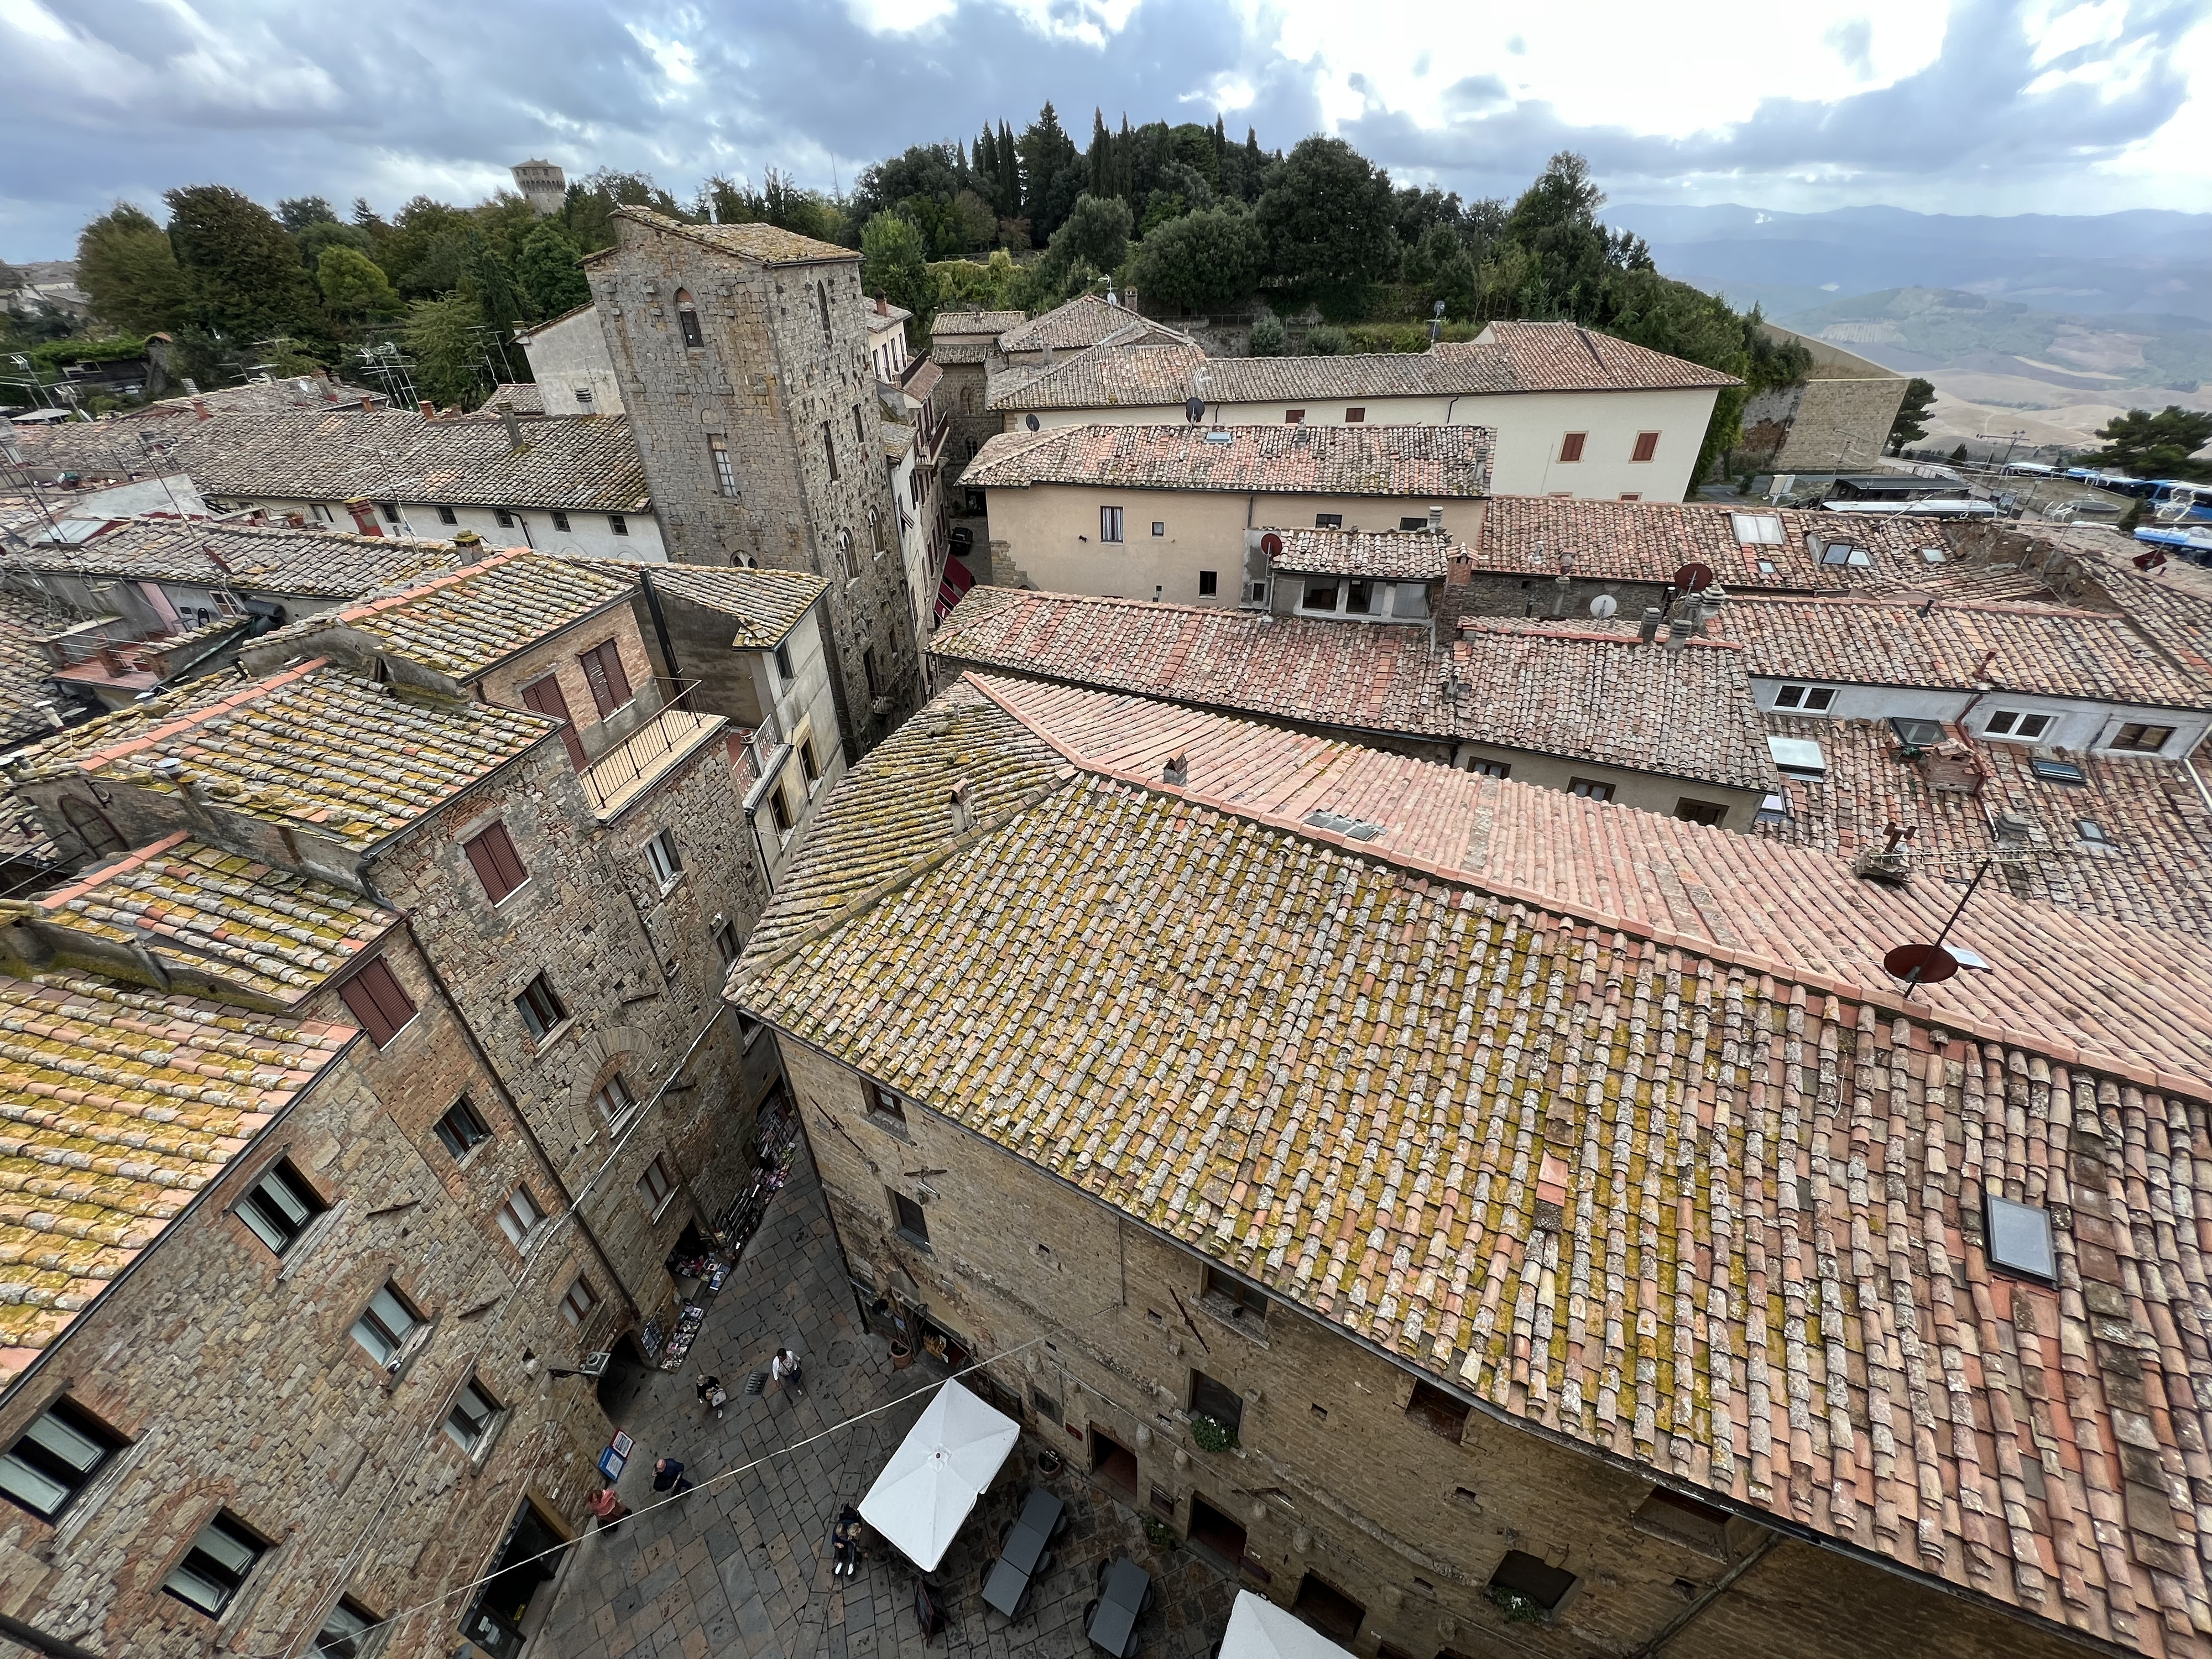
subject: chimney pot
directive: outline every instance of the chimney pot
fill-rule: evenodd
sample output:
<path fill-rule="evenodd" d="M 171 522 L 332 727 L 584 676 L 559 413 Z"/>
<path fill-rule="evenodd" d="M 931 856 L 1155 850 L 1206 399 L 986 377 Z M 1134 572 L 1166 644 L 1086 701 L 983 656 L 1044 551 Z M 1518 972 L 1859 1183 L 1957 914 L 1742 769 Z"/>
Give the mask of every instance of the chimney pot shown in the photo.
<path fill-rule="evenodd" d="M 1188 750 L 1178 750 L 1168 757 L 1164 765 L 1163 777 L 1165 784 L 1179 787 L 1184 786 L 1188 783 Z"/>
<path fill-rule="evenodd" d="M 886 296 L 880 291 L 876 297 L 876 309 L 878 315 L 887 315 L 889 310 Z"/>
<path fill-rule="evenodd" d="M 1655 642 L 1662 616 L 1660 608 L 1655 605 L 1644 607 L 1639 626 L 1639 642 L 1649 647 Z"/>
<path fill-rule="evenodd" d="M 528 447 L 524 437 L 512 403 L 503 401 L 497 407 L 498 415 L 505 428 L 512 449 L 520 452 Z"/>
<path fill-rule="evenodd" d="M 1441 505 L 1431 505 L 1428 510 L 1428 528 L 1431 533 L 1442 534 L 1443 531 L 1443 510 Z"/>
<path fill-rule="evenodd" d="M 204 398 L 193 398 L 192 406 L 198 418 L 204 419 L 210 418 L 210 411 Z"/>
<path fill-rule="evenodd" d="M 955 782 L 951 787 L 949 794 L 951 833 L 957 836 L 966 832 L 973 826 L 972 793 L 969 781 L 963 778 Z"/>
<path fill-rule="evenodd" d="M 418 400 L 418 410 L 422 418 L 427 420 L 434 417 L 435 414 L 434 405 L 430 400 Z"/>
<path fill-rule="evenodd" d="M 361 407 L 364 412 L 373 412 L 374 407 L 374 398 L 368 395 L 363 395 L 360 400 Z M 329 400 L 335 401 L 335 397 L 333 393 Z"/>
<path fill-rule="evenodd" d="M 457 532 L 452 544 L 464 565 L 473 565 L 483 556 L 484 549 L 482 538 L 476 531 L 464 528 Z"/>

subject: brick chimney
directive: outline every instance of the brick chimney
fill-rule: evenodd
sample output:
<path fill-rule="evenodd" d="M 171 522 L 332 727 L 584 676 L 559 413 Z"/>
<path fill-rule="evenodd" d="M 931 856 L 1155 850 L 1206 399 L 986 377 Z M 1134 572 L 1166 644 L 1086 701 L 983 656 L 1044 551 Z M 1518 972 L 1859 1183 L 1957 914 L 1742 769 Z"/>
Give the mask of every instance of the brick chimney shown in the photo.
<path fill-rule="evenodd" d="M 465 528 L 458 532 L 451 543 L 464 566 L 471 566 L 481 561 L 485 553 L 484 544 L 478 532 Z"/>
<path fill-rule="evenodd" d="M 881 291 L 875 296 L 877 313 L 881 316 L 887 316 L 889 308 L 886 296 Z"/>
<path fill-rule="evenodd" d="M 497 405 L 497 413 L 505 428 L 512 450 L 517 453 L 526 450 L 530 447 L 525 439 L 512 401 L 503 401 Z"/>
<path fill-rule="evenodd" d="M 196 397 L 192 401 L 192 407 L 198 418 L 207 419 L 211 417 L 211 413 L 204 398 Z"/>
<path fill-rule="evenodd" d="M 373 397 L 365 394 L 360 400 L 362 410 L 365 412 L 373 412 L 374 405 Z M 335 395 L 331 394 L 330 400 L 336 401 Z"/>
<path fill-rule="evenodd" d="M 418 400 L 418 410 L 422 418 L 428 420 L 434 417 L 436 410 L 431 400 Z"/>

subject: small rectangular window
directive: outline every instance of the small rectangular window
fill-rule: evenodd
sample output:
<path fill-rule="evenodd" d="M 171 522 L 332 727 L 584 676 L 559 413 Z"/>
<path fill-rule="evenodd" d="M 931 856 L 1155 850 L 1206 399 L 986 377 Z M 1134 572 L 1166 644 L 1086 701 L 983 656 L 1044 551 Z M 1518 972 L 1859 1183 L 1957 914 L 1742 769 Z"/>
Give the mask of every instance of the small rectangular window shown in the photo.
<path fill-rule="evenodd" d="M 1202 569 L 1198 574 L 1198 591 L 1200 597 L 1213 597 L 1218 595 L 1218 572 Z"/>
<path fill-rule="evenodd" d="M 211 1617 L 221 1614 L 239 1592 L 266 1546 L 258 1536 L 227 1511 L 220 1511 L 204 1527 L 185 1554 L 164 1581 L 164 1590 Z"/>
<path fill-rule="evenodd" d="M 2076 820 L 2078 836 L 2085 842 L 2100 846 L 2111 844 L 2111 838 L 2102 826 L 2096 820 Z"/>
<path fill-rule="evenodd" d="M 1519 1550 L 1508 1551 L 1487 1584 L 1492 1596 L 1510 1615 L 1523 1607 L 1534 1613 L 1547 1613 L 1556 1608 L 1576 1583 L 1576 1575 L 1551 1566 L 1539 1558 Z"/>
<path fill-rule="evenodd" d="M 664 830 L 646 842 L 645 851 L 655 880 L 664 892 L 673 885 L 683 868 L 672 830 Z"/>
<path fill-rule="evenodd" d="M 726 968 L 733 963 L 742 952 L 742 941 L 735 925 L 725 920 L 714 929 L 713 939 L 721 962 Z"/>
<path fill-rule="evenodd" d="M 794 821 L 781 787 L 778 787 L 771 789 L 767 798 L 771 817 L 780 836 L 789 836 L 793 827 Z"/>
<path fill-rule="evenodd" d="M 1679 799 L 1674 815 L 1679 820 L 1705 826 L 1719 826 L 1725 823 L 1729 809 L 1725 804 L 1685 797 Z"/>
<path fill-rule="evenodd" d="M 1428 520 L 1423 515 L 1404 515 L 1400 518 L 1399 528 L 1401 532 L 1423 531 L 1427 528 Z"/>
<path fill-rule="evenodd" d="M 388 1282 L 375 1293 L 352 1328 L 352 1336 L 379 1365 L 391 1369 L 399 1361 L 408 1336 L 422 1322 Z"/>
<path fill-rule="evenodd" d="M 1289 409 L 1285 410 L 1285 423 L 1299 424 L 1304 422 L 1305 413 L 1304 409 Z"/>
<path fill-rule="evenodd" d="M 585 1278 L 580 1275 L 569 1286 L 562 1299 L 562 1309 L 564 1318 L 572 1327 L 581 1328 L 599 1299 Z"/>
<path fill-rule="evenodd" d="M 629 1119 L 636 1108 L 636 1102 L 623 1073 L 617 1070 L 595 1093 L 594 1103 L 604 1122 L 611 1133 L 617 1131 Z"/>
<path fill-rule="evenodd" d="M 1192 1370 L 1188 1410 L 1194 1414 L 1211 1417 L 1229 1432 L 1233 1442 L 1241 1429 L 1243 1396 L 1231 1387 L 1200 1371 Z"/>
<path fill-rule="evenodd" d="M 864 454 L 867 447 L 867 435 L 860 407 L 855 404 L 853 412 L 857 442 Z"/>
<path fill-rule="evenodd" d="M 396 502 L 385 502 L 380 505 L 380 509 L 386 522 L 392 525 L 398 525 L 401 521 L 400 511 Z"/>
<path fill-rule="evenodd" d="M 1655 431 L 1638 432 L 1634 441 L 1631 459 L 1636 463 L 1648 463 L 1655 459 L 1661 434 Z"/>
<path fill-rule="evenodd" d="M 1994 1267 L 2045 1280 L 2056 1280 L 2055 1250 L 2049 1216 L 2044 1208 L 2009 1200 L 1991 1190 L 1986 1194 L 1986 1218 L 1990 1258 Z"/>
<path fill-rule="evenodd" d="M 440 523 L 449 526 L 458 524 L 457 515 L 453 507 L 447 505 L 440 505 L 435 509 Z"/>
<path fill-rule="evenodd" d="M 527 872 L 502 822 L 495 822 L 464 843 L 463 849 L 487 896 L 495 905 L 511 895 L 527 881 Z"/>
<path fill-rule="evenodd" d="M 1372 584 L 1367 581 L 1355 580 L 1346 582 L 1345 612 L 1350 615 L 1367 615 L 1370 613 L 1372 595 Z"/>
<path fill-rule="evenodd" d="M 810 785 L 819 780 L 820 773 L 814 750 L 813 741 L 811 736 L 796 745 L 805 776 Z"/>
<path fill-rule="evenodd" d="M 500 528 L 514 528 L 515 520 L 514 514 L 507 508 L 502 507 L 495 509 L 495 522 Z"/>
<path fill-rule="evenodd" d="M 1340 513 L 1317 513 L 1315 519 L 1316 528 L 1341 529 L 1343 522 L 1343 515 Z"/>
<path fill-rule="evenodd" d="M 795 673 L 787 642 L 777 644 L 773 650 L 773 657 L 776 670 L 782 682 L 787 684 L 795 679 Z"/>
<path fill-rule="evenodd" d="M 679 307 L 678 314 L 682 337 L 687 349 L 702 349 L 703 345 L 703 336 L 696 308 L 687 305 Z"/>
<path fill-rule="evenodd" d="M 1778 546 L 1784 544 L 1785 536 L 1782 521 L 1778 514 L 1737 512 L 1729 514 L 1733 532 L 1739 546 Z"/>
<path fill-rule="evenodd" d="M 1301 609 L 1308 611 L 1322 611 L 1334 613 L 1338 608 L 1339 583 L 1333 578 L 1310 578 L 1304 583 L 1301 600 Z"/>
<path fill-rule="evenodd" d="M 767 1029 L 765 1024 L 739 1012 L 737 1016 L 738 1030 L 743 1048 L 749 1051 Z"/>
<path fill-rule="evenodd" d="M 895 1192 L 891 1194 L 895 1211 L 896 1231 L 912 1243 L 926 1245 L 929 1243 L 928 1229 L 921 1206 L 904 1194 Z"/>
<path fill-rule="evenodd" d="M 611 534 L 619 537 L 627 537 L 629 533 L 626 515 L 617 514 L 610 514 L 608 517 L 609 528 Z"/>
<path fill-rule="evenodd" d="M 367 1659 L 379 1650 L 378 1627 L 382 1621 L 349 1597 L 343 1597 L 319 1630 L 313 1652 L 321 1659 Z"/>
<path fill-rule="evenodd" d="M 836 481 L 840 476 L 830 422 L 824 421 L 820 423 L 820 434 L 823 446 L 829 475 L 831 481 Z"/>
<path fill-rule="evenodd" d="M 1790 684 L 1784 684 L 1778 690 L 1773 707 L 1778 709 L 1818 713 L 1827 711 L 1832 705 L 1836 694 L 1835 688 Z"/>
<path fill-rule="evenodd" d="M 413 1020 L 416 1009 L 387 963 L 380 957 L 368 961 L 338 988 L 340 999 L 380 1050 Z"/>
<path fill-rule="evenodd" d="M 124 1443 L 67 1399 L 59 1399 L 33 1421 L 0 1461 L 0 1493 L 45 1521 L 53 1522 Z"/>
<path fill-rule="evenodd" d="M 1578 463 L 1582 459 L 1588 434 L 1582 432 L 1570 432 L 1564 434 L 1558 459 L 1563 464 Z"/>
<path fill-rule="evenodd" d="M 571 528 L 568 514 L 565 511 L 555 510 L 550 514 L 555 531 L 563 533 L 568 533 Z"/>
<path fill-rule="evenodd" d="M 2072 763 L 2038 757 L 2031 760 L 2030 767 L 2033 775 L 2043 781 L 2075 787 L 2087 786 L 2086 774 L 2081 767 Z"/>
<path fill-rule="evenodd" d="M 1100 509 L 1100 541 L 1106 543 L 1121 543 L 1124 539 L 1124 509 L 1119 507 L 1102 506 Z"/>
<path fill-rule="evenodd" d="M 1346 423 L 1361 423 L 1364 422 L 1366 410 L 1364 407 L 1347 407 L 1343 418 Z"/>
<path fill-rule="evenodd" d="M 1998 710 L 1991 715 L 1984 728 L 1984 736 L 2008 738 L 2030 742 L 2041 738 L 2051 724 L 2052 717 L 2048 714 L 2016 710 Z"/>
<path fill-rule="evenodd" d="M 467 1097 L 463 1096 L 440 1118 L 434 1127 L 439 1139 L 451 1156 L 458 1161 L 475 1147 L 490 1139 L 490 1131 Z"/>
<path fill-rule="evenodd" d="M 872 1081 L 864 1081 L 864 1092 L 867 1110 L 871 1115 L 903 1125 L 907 1121 L 902 1103 L 896 1095 L 882 1089 Z"/>
<path fill-rule="evenodd" d="M 663 1158 L 657 1156 L 647 1167 L 636 1183 L 638 1190 L 649 1212 L 657 1215 L 673 1191 L 675 1184 Z"/>
<path fill-rule="evenodd" d="M 1499 779 L 1509 779 L 1511 770 L 1510 763 L 1474 755 L 1466 761 L 1466 769 L 1475 775 Z"/>
<path fill-rule="evenodd" d="M 1624 502 L 1632 502 L 1640 501 L 1642 497 L 1640 492 L 1622 492 L 1617 499 Z"/>
<path fill-rule="evenodd" d="M 483 1443 L 499 1414 L 499 1406 L 478 1380 L 471 1379 L 459 1392 L 445 1421 L 445 1432 L 463 1452 L 473 1455 Z"/>
<path fill-rule="evenodd" d="M 1202 1270 L 1201 1297 L 1214 1303 L 1217 1310 L 1238 1322 L 1248 1321 L 1255 1327 L 1264 1324 L 1268 1309 L 1268 1297 L 1259 1289 L 1209 1267 Z"/>
<path fill-rule="evenodd" d="M 498 1216 L 501 1230 L 519 1250 L 533 1229 L 544 1217 L 526 1186 L 520 1185 L 510 1193 Z"/>
<path fill-rule="evenodd" d="M 879 697 L 883 695 L 879 673 L 872 647 L 864 647 L 861 655 L 866 682 L 871 698 Z"/>
<path fill-rule="evenodd" d="M 726 498 L 738 499 L 740 492 L 733 463 L 725 440 L 720 435 L 711 435 L 708 440 L 711 458 L 720 493 Z"/>
<path fill-rule="evenodd" d="M 1407 1414 L 1441 1437 L 1457 1441 L 1463 1436 L 1471 1409 L 1466 1403 L 1430 1384 L 1416 1382 L 1406 1407 Z"/>
<path fill-rule="evenodd" d="M 2112 740 L 2111 747 L 2118 750 L 2148 752 L 2155 752 L 2162 750 L 2173 736 L 2177 728 L 2168 726 L 2131 723 L 2122 726 Z"/>
<path fill-rule="evenodd" d="M 541 1039 L 568 1018 L 565 1006 L 542 971 L 529 982 L 515 1000 L 515 1006 L 532 1038 Z"/>
<path fill-rule="evenodd" d="M 1249 584 L 1249 603 L 1255 605 L 1265 603 L 1267 598 L 1267 584 L 1264 581 L 1256 581 Z"/>
<path fill-rule="evenodd" d="M 1165 530 L 1164 521 L 1155 520 L 1152 522 L 1152 535 L 1156 538 L 1164 538 Z"/>
<path fill-rule="evenodd" d="M 240 1201 L 234 1212 L 270 1250 L 280 1256 L 287 1253 L 324 1206 L 289 1162 L 281 1159 L 274 1163 Z"/>
<path fill-rule="evenodd" d="M 1616 787 L 1613 783 L 1575 776 L 1570 780 L 1569 792 L 1575 796 L 1599 801 L 1610 801 L 1615 797 Z"/>

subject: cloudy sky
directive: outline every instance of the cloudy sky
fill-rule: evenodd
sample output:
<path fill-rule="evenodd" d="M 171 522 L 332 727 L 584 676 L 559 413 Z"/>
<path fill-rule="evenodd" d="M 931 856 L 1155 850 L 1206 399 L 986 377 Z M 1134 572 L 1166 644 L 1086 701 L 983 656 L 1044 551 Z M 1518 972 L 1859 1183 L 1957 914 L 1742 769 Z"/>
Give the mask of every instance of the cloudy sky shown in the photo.
<path fill-rule="evenodd" d="M 66 257 L 79 224 L 120 197 L 152 206 L 167 186 L 221 180 L 264 199 L 310 192 L 392 210 L 417 192 L 471 201 L 506 182 L 508 162 L 543 155 L 578 173 L 599 165 L 647 169 L 684 197 L 709 172 L 757 174 L 773 164 L 826 189 L 872 159 L 919 140 L 969 136 L 988 118 L 1022 124 L 1048 96 L 1082 142 L 1092 112 L 1253 125 L 1271 149 L 1318 130 L 1341 134 L 1402 179 L 1433 179 L 1468 195 L 1511 192 L 1557 148 L 1585 151 L 1616 203 L 1735 203 L 1796 211 L 1875 202 L 1953 213 L 2085 212 L 2212 205 L 2212 0 L 1702 0 L 1502 7 L 1471 0 L 0 0 L 0 258 Z"/>

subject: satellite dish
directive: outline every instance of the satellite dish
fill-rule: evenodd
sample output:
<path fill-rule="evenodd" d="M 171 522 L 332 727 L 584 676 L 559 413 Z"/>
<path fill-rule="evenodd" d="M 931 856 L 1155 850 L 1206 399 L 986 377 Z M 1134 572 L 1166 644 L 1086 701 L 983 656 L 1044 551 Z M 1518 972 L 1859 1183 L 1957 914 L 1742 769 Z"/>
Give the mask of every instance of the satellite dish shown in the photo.
<path fill-rule="evenodd" d="M 1203 419 L 1205 408 L 1204 400 L 1194 395 L 1185 404 L 1187 421 L 1194 426 Z"/>
<path fill-rule="evenodd" d="M 1273 532 L 1267 532 L 1261 538 L 1261 549 L 1271 561 L 1282 554 L 1284 544 L 1281 537 Z"/>
<path fill-rule="evenodd" d="M 1894 978 L 1918 984 L 1936 984 L 1952 977 L 1959 971 L 1960 963 L 1949 951 L 1936 945 L 1906 944 L 1891 950 L 1883 959 L 1884 969 Z"/>
<path fill-rule="evenodd" d="M 1618 600 L 1611 595 L 1601 594 L 1591 599 L 1589 609 L 1592 617 L 1601 619 L 1608 618 L 1615 615 L 1619 608 Z"/>
<path fill-rule="evenodd" d="M 1680 568 L 1672 579 L 1672 584 L 1678 591 L 1692 593 L 1701 592 L 1715 580 L 1715 574 L 1711 568 L 1702 563 L 1692 562 Z"/>
<path fill-rule="evenodd" d="M 1025 416 L 1024 423 L 1028 429 L 1034 432 L 1041 429 L 1041 422 L 1037 415 L 1033 412 Z"/>

